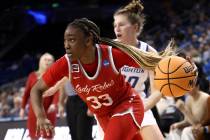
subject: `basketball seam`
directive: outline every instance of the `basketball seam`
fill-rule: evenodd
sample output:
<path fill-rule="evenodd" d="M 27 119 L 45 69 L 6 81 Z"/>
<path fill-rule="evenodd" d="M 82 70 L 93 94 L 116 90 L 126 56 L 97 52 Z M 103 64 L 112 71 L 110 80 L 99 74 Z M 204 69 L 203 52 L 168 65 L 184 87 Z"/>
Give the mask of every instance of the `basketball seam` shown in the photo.
<path fill-rule="evenodd" d="M 167 85 L 170 86 L 170 85 L 174 85 L 178 87 L 183 90 L 187 91 L 191 91 L 189 90 L 184 88 L 176 84 L 172 83 L 168 83 L 163 85 L 162 86 L 160 90 L 160 92 L 161 92 L 163 88 Z M 174 97 L 175 97 L 173 94 L 171 95 Z"/>
<path fill-rule="evenodd" d="M 169 73 L 169 70 L 168 73 L 164 72 L 160 67 L 158 64 L 158 69 L 164 74 L 171 74 L 175 72 L 183 65 L 187 62 L 189 61 L 186 61 L 181 64 L 179 65 L 181 66 L 179 66 L 173 71 Z M 169 62 L 171 59 L 170 57 Z M 169 68 L 169 67 L 168 66 L 168 68 Z"/>
<path fill-rule="evenodd" d="M 168 78 L 156 78 L 153 80 L 164 80 L 173 79 L 171 80 L 175 79 L 179 79 L 191 77 L 195 76 L 197 75 L 191 75 L 189 76 L 180 77 Z"/>
<path fill-rule="evenodd" d="M 169 83 L 168 87 L 169 85 L 169 89 L 170 91 L 172 96 L 174 97 L 174 93 L 173 95 L 170 85 L 169 73 L 170 75 L 169 70 L 169 68 L 171 60 L 171 57 L 168 62 L 168 69 L 167 70 L 168 74 L 167 72 L 168 78 L 168 85 Z"/>
<path fill-rule="evenodd" d="M 161 92 L 163 88 L 167 85 L 168 85 L 168 83 L 163 85 L 162 86 L 160 90 L 160 92 Z"/>
<path fill-rule="evenodd" d="M 176 84 L 172 83 L 167 83 L 173 85 L 174 85 L 178 87 L 183 90 L 187 91 L 191 91 L 189 90 L 184 88 Z"/>

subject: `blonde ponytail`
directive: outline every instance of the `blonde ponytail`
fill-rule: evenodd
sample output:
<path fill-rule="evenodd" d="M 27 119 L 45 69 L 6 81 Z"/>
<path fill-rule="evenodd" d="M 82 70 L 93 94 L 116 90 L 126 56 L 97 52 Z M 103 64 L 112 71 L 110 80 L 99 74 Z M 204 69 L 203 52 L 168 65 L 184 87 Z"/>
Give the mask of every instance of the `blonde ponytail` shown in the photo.
<path fill-rule="evenodd" d="M 175 45 L 173 38 L 168 44 L 165 50 L 159 54 L 154 52 L 145 52 L 133 46 L 121 43 L 121 42 L 114 41 L 110 39 L 106 38 L 102 38 L 101 41 L 103 43 L 105 43 L 114 47 L 118 48 L 127 54 L 132 58 L 142 67 L 146 69 L 153 70 L 154 70 L 158 63 L 161 59 L 168 56 L 175 55 L 174 45 Z"/>

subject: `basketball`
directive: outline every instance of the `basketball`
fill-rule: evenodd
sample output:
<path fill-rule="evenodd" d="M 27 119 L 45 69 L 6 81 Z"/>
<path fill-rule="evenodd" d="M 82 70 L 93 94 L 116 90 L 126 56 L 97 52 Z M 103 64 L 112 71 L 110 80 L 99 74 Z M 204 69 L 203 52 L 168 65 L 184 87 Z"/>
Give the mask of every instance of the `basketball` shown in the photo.
<path fill-rule="evenodd" d="M 196 80 L 196 75 L 195 71 L 193 74 L 193 67 L 190 62 L 189 62 L 185 59 L 181 57 L 175 56 L 171 56 L 169 57 L 163 58 L 158 64 L 155 69 L 154 83 L 156 88 L 160 90 L 161 93 L 165 96 L 179 97 L 192 90 L 195 84 Z"/>

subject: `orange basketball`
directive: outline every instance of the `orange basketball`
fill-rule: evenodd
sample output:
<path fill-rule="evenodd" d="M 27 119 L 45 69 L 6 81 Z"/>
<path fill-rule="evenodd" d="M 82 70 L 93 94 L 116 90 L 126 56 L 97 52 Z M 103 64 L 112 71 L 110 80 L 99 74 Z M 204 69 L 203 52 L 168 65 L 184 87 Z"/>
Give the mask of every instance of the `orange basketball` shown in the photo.
<path fill-rule="evenodd" d="M 193 66 L 185 59 L 181 57 L 175 56 L 171 56 L 163 59 L 159 62 L 155 69 L 155 73 L 154 82 L 156 88 L 158 88 L 163 95 L 168 96 L 179 97 L 190 91 L 191 91 L 195 84 L 196 78 L 196 73 L 193 73 Z"/>

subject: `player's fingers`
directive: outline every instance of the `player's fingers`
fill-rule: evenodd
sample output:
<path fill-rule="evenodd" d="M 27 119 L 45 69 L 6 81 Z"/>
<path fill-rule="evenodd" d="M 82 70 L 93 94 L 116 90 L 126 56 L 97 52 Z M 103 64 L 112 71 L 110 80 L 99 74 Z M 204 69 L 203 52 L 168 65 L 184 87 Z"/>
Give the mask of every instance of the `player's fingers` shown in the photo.
<path fill-rule="evenodd" d="M 50 128 L 52 136 L 56 135 L 55 134 L 55 131 L 54 126 L 50 125 Z"/>
<path fill-rule="evenodd" d="M 59 112 L 59 116 L 62 118 L 64 118 L 64 111 L 60 111 L 62 112 Z"/>
<path fill-rule="evenodd" d="M 36 129 L 36 131 L 35 135 L 38 136 L 39 136 L 41 130 L 39 126 L 37 124 Z"/>
<path fill-rule="evenodd" d="M 47 136 L 51 136 L 50 135 L 51 132 L 54 136 L 54 127 L 50 124 L 46 124 L 44 128 L 45 132 L 46 132 Z"/>
<path fill-rule="evenodd" d="M 48 137 L 50 134 L 50 129 L 47 125 L 45 128 L 45 131 Z"/>
<path fill-rule="evenodd" d="M 190 62 L 193 67 L 193 68 L 192 72 L 196 74 L 197 74 L 198 70 L 197 66 L 196 65 L 192 59 L 192 57 L 190 56 L 186 56 L 186 59 Z"/>

